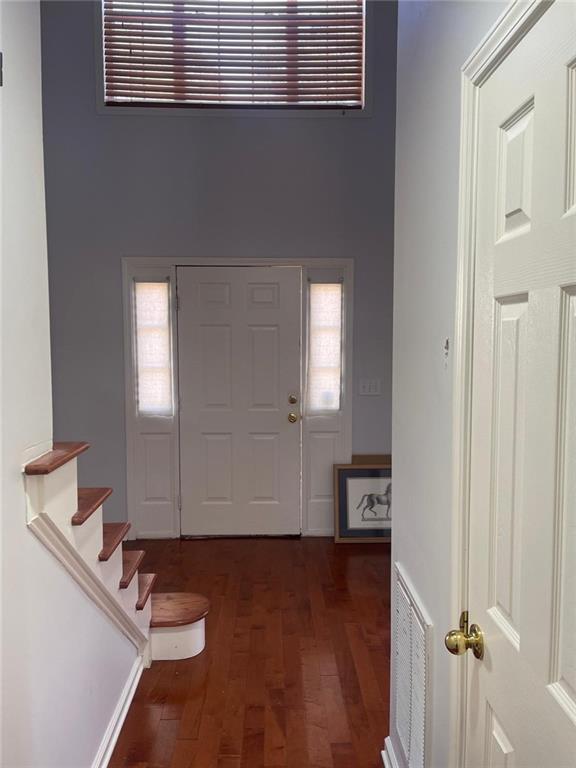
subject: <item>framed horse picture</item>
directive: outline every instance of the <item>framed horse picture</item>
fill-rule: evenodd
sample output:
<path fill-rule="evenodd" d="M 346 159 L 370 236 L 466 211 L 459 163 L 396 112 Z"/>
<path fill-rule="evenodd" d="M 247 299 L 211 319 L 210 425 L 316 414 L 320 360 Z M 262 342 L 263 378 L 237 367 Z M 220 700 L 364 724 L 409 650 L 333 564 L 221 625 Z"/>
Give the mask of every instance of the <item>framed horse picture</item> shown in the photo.
<path fill-rule="evenodd" d="M 334 466 L 335 534 L 336 543 L 353 542 L 390 542 L 392 518 L 392 477 L 391 462 L 380 464 L 350 464 Z"/>

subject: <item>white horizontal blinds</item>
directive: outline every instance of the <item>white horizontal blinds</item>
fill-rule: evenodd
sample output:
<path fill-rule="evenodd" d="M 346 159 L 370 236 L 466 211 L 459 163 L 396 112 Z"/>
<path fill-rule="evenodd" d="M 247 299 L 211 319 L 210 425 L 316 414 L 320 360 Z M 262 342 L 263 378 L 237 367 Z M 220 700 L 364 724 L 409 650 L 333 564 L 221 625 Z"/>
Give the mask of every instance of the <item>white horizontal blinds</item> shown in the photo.
<path fill-rule="evenodd" d="M 307 388 L 307 413 L 334 411 L 340 410 L 342 369 L 342 291 L 343 287 L 341 283 L 313 283 L 309 285 L 310 293 L 309 334 Z"/>
<path fill-rule="evenodd" d="M 162 282 L 134 282 L 136 371 L 136 389 L 138 414 L 150 416 L 169 416 L 173 414 L 173 383 L 171 350 L 170 310 L 169 281 Z"/>
<path fill-rule="evenodd" d="M 106 102 L 110 104 L 185 106 L 268 106 L 357 108 L 363 105 L 364 47 L 364 0 L 172 0 L 103 0 L 103 24 Z"/>

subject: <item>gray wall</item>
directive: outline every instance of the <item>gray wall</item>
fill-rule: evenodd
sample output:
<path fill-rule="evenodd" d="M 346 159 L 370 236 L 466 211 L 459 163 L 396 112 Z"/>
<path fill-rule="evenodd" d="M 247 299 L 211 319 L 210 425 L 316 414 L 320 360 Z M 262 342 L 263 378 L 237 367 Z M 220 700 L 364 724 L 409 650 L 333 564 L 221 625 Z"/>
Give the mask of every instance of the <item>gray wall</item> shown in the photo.
<path fill-rule="evenodd" d="M 367 63 L 373 100 L 370 117 L 252 118 L 99 114 L 96 102 L 95 16 L 92 2 L 44 2 L 42 16 L 44 123 L 50 285 L 55 439 L 86 439 L 94 445 L 80 464 L 81 483 L 113 485 L 115 492 L 107 506 L 107 517 L 125 518 L 126 499 L 121 267 L 122 255 L 229 257 L 353 257 L 356 263 L 354 377 L 382 378 L 382 397 L 354 397 L 354 452 L 386 452 L 390 449 L 396 16 L 395 3 L 369 1 L 369 43 L 376 43 Z"/>
<path fill-rule="evenodd" d="M 399 4 L 396 157 L 393 428 L 394 490 L 393 559 L 402 563 L 434 623 L 432 670 L 432 757 L 429 768 L 445 768 L 449 765 L 450 725 L 449 691 L 446 686 L 457 666 L 442 645 L 443 633 L 457 625 L 458 617 L 452 613 L 452 463 L 452 361 L 444 356 L 444 342 L 447 337 L 453 345 L 456 291 L 459 181 L 460 113 L 461 67 L 503 10 L 505 3 L 481 2 L 404 1 Z"/>

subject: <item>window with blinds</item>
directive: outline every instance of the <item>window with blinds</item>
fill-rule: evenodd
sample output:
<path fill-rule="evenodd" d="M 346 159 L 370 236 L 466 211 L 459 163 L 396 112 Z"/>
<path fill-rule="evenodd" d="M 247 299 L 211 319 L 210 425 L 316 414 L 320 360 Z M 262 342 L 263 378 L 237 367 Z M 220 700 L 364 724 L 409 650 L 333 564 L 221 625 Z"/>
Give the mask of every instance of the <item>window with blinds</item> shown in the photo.
<path fill-rule="evenodd" d="M 104 56 L 105 102 L 109 105 L 191 107 L 331 108 L 345 109 L 363 108 L 365 0 L 194 0 L 102 0 Z"/>

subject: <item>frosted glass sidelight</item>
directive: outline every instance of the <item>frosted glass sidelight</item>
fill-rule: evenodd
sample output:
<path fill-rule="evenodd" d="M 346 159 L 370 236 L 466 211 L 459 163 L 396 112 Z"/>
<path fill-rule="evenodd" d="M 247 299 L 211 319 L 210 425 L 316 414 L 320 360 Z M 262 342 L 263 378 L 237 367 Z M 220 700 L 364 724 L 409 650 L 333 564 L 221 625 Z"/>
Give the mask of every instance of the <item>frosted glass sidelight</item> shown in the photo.
<path fill-rule="evenodd" d="M 331 412 L 340 410 L 341 396 L 342 352 L 342 284 L 338 283 L 329 284 L 313 283 L 310 287 L 310 309 L 307 382 L 307 413 Z"/>
<path fill-rule="evenodd" d="M 171 416 L 173 412 L 173 394 L 171 348 L 170 309 L 169 282 L 134 282 L 135 320 L 136 377 L 137 413 L 148 416 Z"/>

